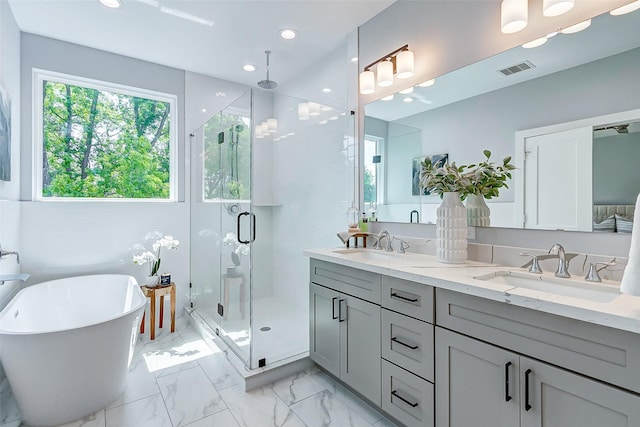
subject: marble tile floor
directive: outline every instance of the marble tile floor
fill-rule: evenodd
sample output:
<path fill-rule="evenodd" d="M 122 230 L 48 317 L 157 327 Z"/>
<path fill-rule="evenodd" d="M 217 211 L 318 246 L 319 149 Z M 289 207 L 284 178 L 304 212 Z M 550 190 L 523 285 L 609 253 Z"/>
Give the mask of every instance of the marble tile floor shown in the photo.
<path fill-rule="evenodd" d="M 306 427 L 391 427 L 396 426 L 356 396 L 317 368 L 308 370 L 245 393 L 241 377 L 231 365 L 225 352 L 206 343 L 191 324 L 188 316 L 178 318 L 176 334 L 169 333 L 167 328 L 160 330 L 154 341 L 150 341 L 147 334 L 140 335 L 129 373 L 126 390 L 118 399 L 107 407 L 81 420 L 67 424 L 63 427 Z M 3 384 L 0 390 L 0 427 L 22 427 L 19 410 L 7 386 Z"/>

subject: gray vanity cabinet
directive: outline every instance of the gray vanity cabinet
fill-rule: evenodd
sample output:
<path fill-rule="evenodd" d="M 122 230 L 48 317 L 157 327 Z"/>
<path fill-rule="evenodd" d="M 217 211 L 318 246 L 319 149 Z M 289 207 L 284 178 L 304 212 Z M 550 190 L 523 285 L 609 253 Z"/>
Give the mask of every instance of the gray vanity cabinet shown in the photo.
<path fill-rule="evenodd" d="M 436 427 L 516 427 L 520 425 L 519 368 L 519 357 L 513 353 L 441 328 L 436 327 L 436 388 Z"/>
<path fill-rule="evenodd" d="M 311 263 L 310 306 L 310 358 L 333 375 L 338 378 L 375 404 L 381 405 L 380 313 L 379 303 L 366 301 L 344 292 L 345 290 L 358 292 L 365 295 L 377 294 L 378 300 L 380 293 L 380 276 L 369 272 L 334 265 L 313 259 Z M 378 286 L 377 290 L 366 290 Z M 346 281 L 348 286 L 341 286 Z"/>
<path fill-rule="evenodd" d="M 573 427 L 640 427 L 640 398 L 636 395 L 611 386 L 517 354 L 483 342 L 437 327 L 436 332 L 436 425 L 440 427 L 493 427 L 497 426 L 522 427 L 545 427 L 550 426 Z"/>

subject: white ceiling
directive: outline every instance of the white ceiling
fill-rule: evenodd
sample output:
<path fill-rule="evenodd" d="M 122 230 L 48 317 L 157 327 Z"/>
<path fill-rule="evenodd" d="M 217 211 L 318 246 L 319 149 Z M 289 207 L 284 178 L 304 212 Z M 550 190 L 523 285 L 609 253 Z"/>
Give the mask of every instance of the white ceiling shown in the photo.
<path fill-rule="evenodd" d="M 343 43 L 347 35 L 391 4 L 395 0 L 295 0 L 281 1 L 259 0 L 157 0 L 157 6 L 148 4 L 149 0 L 123 0 L 124 6 L 114 10 L 102 6 L 98 0 L 8 0 L 21 31 L 49 37 L 198 73 L 254 87 L 266 74 L 265 49 L 271 50 L 270 67 L 270 79 L 283 84 L 311 66 Z M 213 22 L 212 27 L 161 12 L 160 6 L 180 10 Z M 281 28 L 295 28 L 299 35 L 293 40 L 284 40 L 278 35 Z M 259 67 L 256 72 L 246 72 L 241 68 L 249 62 Z"/>

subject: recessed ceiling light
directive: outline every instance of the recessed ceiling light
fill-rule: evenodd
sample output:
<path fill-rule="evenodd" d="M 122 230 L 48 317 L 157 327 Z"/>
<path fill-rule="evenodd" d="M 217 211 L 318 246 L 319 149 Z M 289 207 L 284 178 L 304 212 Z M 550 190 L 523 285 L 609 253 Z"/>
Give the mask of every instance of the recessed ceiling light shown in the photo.
<path fill-rule="evenodd" d="M 333 91 L 329 88 L 323 88 L 322 91 L 323 93 L 328 94 L 332 92 Z"/>
<path fill-rule="evenodd" d="M 522 45 L 522 47 L 527 49 L 529 48 L 533 48 L 538 47 L 546 43 L 548 39 L 546 38 L 548 37 L 542 37 L 529 42 Z"/>
<path fill-rule="evenodd" d="M 246 71 L 251 72 L 256 71 L 257 67 L 255 65 L 249 64 L 247 64 L 243 66 L 243 70 Z"/>
<path fill-rule="evenodd" d="M 383 101 L 389 101 L 394 99 L 394 94 L 391 94 L 382 98 L 380 99 Z"/>
<path fill-rule="evenodd" d="M 409 88 L 399 91 L 399 93 L 403 94 L 407 94 L 412 93 L 414 89 L 413 87 L 409 87 Z"/>
<path fill-rule="evenodd" d="M 431 86 L 435 84 L 435 79 L 432 79 L 425 81 L 417 85 L 420 87 L 427 87 Z"/>
<path fill-rule="evenodd" d="M 122 6 L 122 2 L 119 0 L 99 0 L 101 4 L 107 7 L 112 8 L 118 8 Z"/>
<path fill-rule="evenodd" d="M 202 108 L 201 111 L 202 113 L 206 113 L 208 111 L 204 108 Z"/>
<path fill-rule="evenodd" d="M 623 6 L 610 11 L 610 15 L 616 16 L 623 15 L 629 13 L 638 9 L 640 9 L 640 0 L 638 0 Z"/>
<path fill-rule="evenodd" d="M 280 36 L 284 39 L 289 40 L 294 39 L 297 35 L 297 34 L 296 30 L 290 28 L 287 28 L 280 30 Z"/>
<path fill-rule="evenodd" d="M 573 25 L 562 30 L 560 31 L 564 34 L 571 34 L 576 33 L 583 30 L 587 28 L 591 25 L 591 19 L 588 19 L 588 20 L 580 22 L 580 23 Z"/>
<path fill-rule="evenodd" d="M 350 61 L 352 62 L 350 63 L 354 63 L 358 62 L 358 57 L 352 57 Z"/>
<path fill-rule="evenodd" d="M 413 98 L 411 97 L 405 97 L 404 99 L 403 97 L 403 102 L 408 103 L 409 103 L 413 102 Z"/>

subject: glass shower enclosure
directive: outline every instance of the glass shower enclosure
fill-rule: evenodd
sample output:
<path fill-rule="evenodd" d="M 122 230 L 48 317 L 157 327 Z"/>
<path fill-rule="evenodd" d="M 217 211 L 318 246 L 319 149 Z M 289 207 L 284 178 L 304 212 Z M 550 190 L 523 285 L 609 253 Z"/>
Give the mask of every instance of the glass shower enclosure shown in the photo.
<path fill-rule="evenodd" d="M 353 161 L 353 138 L 348 136 L 348 117 L 343 111 L 266 91 L 252 89 L 245 93 L 191 134 L 191 304 L 198 317 L 220 336 L 250 370 L 305 355 L 308 350 L 308 261 L 303 254 L 303 249 L 336 244 L 335 233 L 321 233 L 313 222 L 320 221 L 337 232 L 344 228 L 344 212 L 351 201 L 352 193 L 328 188 L 326 197 L 319 196 L 318 188 L 326 180 L 314 164 L 320 155 L 334 156 L 347 176 Z"/>

